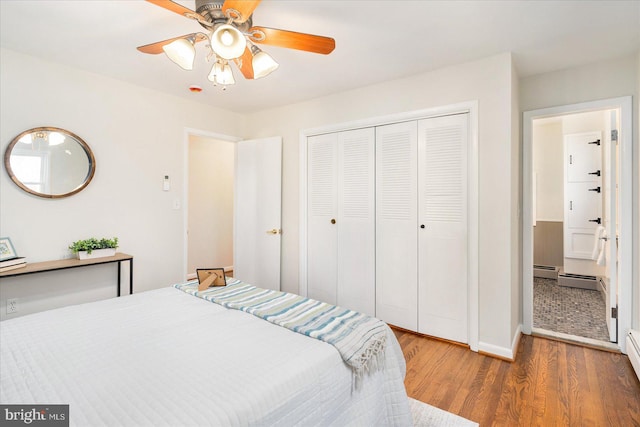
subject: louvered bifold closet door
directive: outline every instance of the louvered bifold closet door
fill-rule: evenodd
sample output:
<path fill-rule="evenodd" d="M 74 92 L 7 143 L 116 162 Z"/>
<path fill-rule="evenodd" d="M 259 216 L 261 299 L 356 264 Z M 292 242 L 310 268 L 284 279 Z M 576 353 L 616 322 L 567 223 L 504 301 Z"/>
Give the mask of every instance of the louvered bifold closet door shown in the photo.
<path fill-rule="evenodd" d="M 390 324 L 414 331 L 417 330 L 417 143 L 417 123 L 415 121 L 376 127 L 376 316 Z"/>
<path fill-rule="evenodd" d="M 374 192 L 375 148 L 375 132 L 373 128 L 357 129 L 338 133 L 338 214 L 336 226 L 337 230 L 337 305 L 370 315 L 375 317 L 375 196 Z"/>
<path fill-rule="evenodd" d="M 467 200 L 467 166 L 468 114 L 456 115 L 420 120 L 418 124 L 418 143 L 419 239 L 418 332 L 464 343 L 468 343 L 468 319 Z"/>
<path fill-rule="evenodd" d="M 308 297 L 332 304 L 337 304 L 337 229 L 336 225 L 337 211 L 337 133 L 308 137 L 308 199 L 307 260 L 308 264 L 307 275 Z"/>

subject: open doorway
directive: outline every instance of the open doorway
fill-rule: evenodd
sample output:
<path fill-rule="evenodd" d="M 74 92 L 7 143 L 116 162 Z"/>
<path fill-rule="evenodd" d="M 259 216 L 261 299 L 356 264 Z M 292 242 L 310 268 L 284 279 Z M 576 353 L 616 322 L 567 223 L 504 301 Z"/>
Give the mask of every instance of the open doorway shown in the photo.
<path fill-rule="evenodd" d="M 534 119 L 532 123 L 533 201 L 533 328 L 548 334 L 569 335 L 601 343 L 618 342 L 616 317 L 611 315 L 611 307 L 617 307 L 617 250 L 616 244 L 618 160 L 617 149 L 618 109 L 607 109 Z"/>
<path fill-rule="evenodd" d="M 233 232 L 234 228 L 234 174 L 235 142 L 200 135 L 188 134 L 188 164 L 187 251 L 187 279 L 196 278 L 196 268 L 224 268 L 227 273 L 233 272 L 234 258 Z"/>
<path fill-rule="evenodd" d="M 248 140 L 191 129 L 185 129 L 183 151 L 185 160 L 184 191 L 186 195 L 184 221 L 184 253 L 183 258 L 185 275 L 188 280 L 196 278 L 196 268 L 223 268 L 234 277 L 259 287 L 280 290 L 281 244 L 281 189 L 282 167 L 282 137 L 276 137 Z"/>
<path fill-rule="evenodd" d="M 524 112 L 523 128 L 523 329 L 525 333 L 534 333 L 601 347 L 625 350 L 624 336 L 631 325 L 632 218 L 631 214 L 632 180 L 631 143 L 631 98 L 626 97 Z"/>

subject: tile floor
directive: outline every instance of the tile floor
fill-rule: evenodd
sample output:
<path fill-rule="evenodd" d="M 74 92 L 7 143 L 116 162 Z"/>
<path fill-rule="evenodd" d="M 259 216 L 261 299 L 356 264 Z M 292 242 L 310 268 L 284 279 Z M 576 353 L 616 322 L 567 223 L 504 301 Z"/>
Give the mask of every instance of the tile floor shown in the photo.
<path fill-rule="evenodd" d="M 605 313 L 606 308 L 605 303 L 599 291 L 559 286 L 556 279 L 539 278 L 534 277 L 534 327 L 603 341 L 609 342 L 609 336 L 606 324 Z"/>

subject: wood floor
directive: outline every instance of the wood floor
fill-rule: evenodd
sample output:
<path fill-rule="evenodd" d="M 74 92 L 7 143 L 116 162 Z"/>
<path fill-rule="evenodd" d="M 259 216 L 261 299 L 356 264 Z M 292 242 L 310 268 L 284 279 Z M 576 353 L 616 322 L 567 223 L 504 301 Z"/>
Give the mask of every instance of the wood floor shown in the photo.
<path fill-rule="evenodd" d="M 621 354 L 597 350 L 526 335 L 522 337 L 515 362 L 509 362 L 478 354 L 458 345 L 439 341 L 394 329 L 407 360 L 406 389 L 410 397 L 464 417 L 485 426 L 640 426 L 640 384 L 627 357 Z"/>

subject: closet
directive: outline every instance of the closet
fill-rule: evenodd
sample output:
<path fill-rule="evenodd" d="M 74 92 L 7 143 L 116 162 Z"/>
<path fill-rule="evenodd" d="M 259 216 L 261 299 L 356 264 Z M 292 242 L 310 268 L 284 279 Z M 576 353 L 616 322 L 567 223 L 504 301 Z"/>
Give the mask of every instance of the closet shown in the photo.
<path fill-rule="evenodd" d="M 374 195 L 374 128 L 354 130 L 308 137 L 308 226 L 307 237 L 308 275 L 308 297 L 338 305 L 373 316 L 375 315 L 375 236 Z"/>
<path fill-rule="evenodd" d="M 367 313 L 398 327 L 461 342 L 468 342 L 467 179 L 468 114 L 464 113 L 307 137 L 307 292 L 309 297 Z"/>

